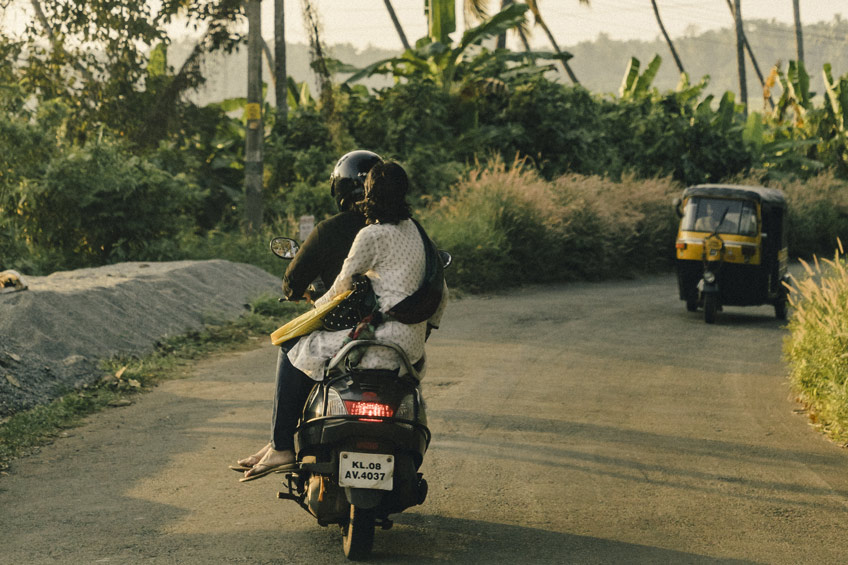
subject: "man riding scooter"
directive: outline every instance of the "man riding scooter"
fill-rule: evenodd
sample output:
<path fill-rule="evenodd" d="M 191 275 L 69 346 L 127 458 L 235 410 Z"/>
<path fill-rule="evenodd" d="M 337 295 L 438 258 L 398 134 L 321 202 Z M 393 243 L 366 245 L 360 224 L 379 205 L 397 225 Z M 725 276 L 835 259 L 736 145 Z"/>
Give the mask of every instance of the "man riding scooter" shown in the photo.
<path fill-rule="evenodd" d="M 374 165 L 382 162 L 380 156 L 370 151 L 356 150 L 346 154 L 338 160 L 331 177 L 331 193 L 337 204 L 339 213 L 319 223 L 311 233 L 287 268 L 283 281 L 283 293 L 288 300 L 297 301 L 303 298 L 310 300 L 317 299 L 335 280 L 357 234 L 365 225 L 364 215 L 353 205 L 364 197 L 364 179 Z M 264 476 L 292 462 L 292 458 L 280 456 L 277 452 L 290 450 L 293 446 L 292 439 L 294 427 L 275 425 L 272 430 L 272 441 L 254 454 L 240 460 L 232 469 L 245 472 L 245 480 L 250 480 Z M 299 413 L 315 381 L 307 378 L 288 383 L 282 381 L 280 375 L 287 360 L 287 351 L 297 343 L 293 340 L 281 347 L 278 356 L 273 421 L 279 422 L 296 420 Z M 288 414 L 295 414 L 294 418 L 278 418 L 278 411 Z M 309 288 L 317 280 L 319 289 L 315 291 Z"/>

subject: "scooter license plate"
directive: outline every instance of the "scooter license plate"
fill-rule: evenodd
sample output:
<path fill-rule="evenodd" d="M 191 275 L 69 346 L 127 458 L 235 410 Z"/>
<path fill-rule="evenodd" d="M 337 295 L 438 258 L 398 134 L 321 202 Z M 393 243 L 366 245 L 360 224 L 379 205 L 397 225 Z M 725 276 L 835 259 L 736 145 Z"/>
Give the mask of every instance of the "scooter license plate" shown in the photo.
<path fill-rule="evenodd" d="M 339 485 L 343 487 L 349 487 L 382 490 L 393 490 L 393 481 L 394 456 L 382 454 L 351 452 L 341 452 L 339 458 Z"/>

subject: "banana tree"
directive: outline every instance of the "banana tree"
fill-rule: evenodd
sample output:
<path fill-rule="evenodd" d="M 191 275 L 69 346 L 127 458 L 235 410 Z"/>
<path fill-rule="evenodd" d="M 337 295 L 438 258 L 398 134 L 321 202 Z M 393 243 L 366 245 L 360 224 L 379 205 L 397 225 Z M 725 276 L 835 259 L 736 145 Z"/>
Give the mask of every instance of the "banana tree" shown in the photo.
<path fill-rule="evenodd" d="M 839 166 L 843 171 L 848 170 L 848 135 L 846 131 L 845 117 L 848 112 L 848 74 L 844 75 L 837 80 L 833 79 L 831 66 L 829 63 L 824 65 L 823 72 L 826 99 L 822 129 L 830 129 L 826 133 L 838 161 Z"/>
<path fill-rule="evenodd" d="M 772 117 L 779 122 L 784 122 L 792 110 L 793 120 L 796 127 L 803 127 L 805 120 L 805 116 L 808 111 L 813 109 L 812 96 L 809 89 L 810 83 L 810 78 L 802 62 L 790 61 L 785 75 L 777 66 L 773 67 L 767 84 L 774 85 L 778 80 L 783 92 L 775 107 Z"/>
<path fill-rule="evenodd" d="M 619 97 L 624 100 L 637 98 L 645 95 L 649 93 L 654 79 L 662 63 L 662 58 L 657 54 L 648 65 L 643 73 L 640 74 L 641 61 L 635 57 L 631 57 L 625 72 L 622 82 L 619 89 Z"/>
<path fill-rule="evenodd" d="M 401 56 L 379 61 L 356 72 L 345 81 L 349 83 L 377 74 L 392 75 L 396 80 L 407 79 L 431 80 L 448 92 L 462 89 L 470 82 L 492 77 L 486 73 L 494 69 L 493 61 L 519 64 L 510 71 L 518 73 L 522 69 L 532 72 L 545 72 L 545 67 L 530 67 L 527 56 L 539 59 L 560 60 L 570 58 L 569 53 L 555 54 L 546 52 L 514 53 L 504 50 L 489 51 L 479 47 L 482 41 L 496 36 L 523 23 L 528 6 L 522 4 L 514 4 L 475 27 L 466 30 L 458 44 L 451 45 L 425 38 L 418 41 L 414 49 L 408 50 Z"/>

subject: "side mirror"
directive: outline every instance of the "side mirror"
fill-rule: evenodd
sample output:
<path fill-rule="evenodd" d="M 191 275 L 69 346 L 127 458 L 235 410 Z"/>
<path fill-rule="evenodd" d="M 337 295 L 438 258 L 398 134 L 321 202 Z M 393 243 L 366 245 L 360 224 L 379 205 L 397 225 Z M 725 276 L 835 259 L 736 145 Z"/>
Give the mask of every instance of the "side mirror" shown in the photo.
<path fill-rule="evenodd" d="M 270 249 L 275 255 L 283 259 L 293 259 L 299 249 L 299 244 L 294 239 L 283 237 L 274 237 L 270 243 Z"/>
<path fill-rule="evenodd" d="M 682 205 L 682 201 L 681 198 L 677 197 L 673 199 L 672 203 L 675 209 L 676 214 L 680 217 L 682 218 L 683 217 L 683 213 L 681 205 Z"/>
<path fill-rule="evenodd" d="M 452 261 L 452 255 L 448 252 L 443 250 L 439 250 L 439 255 L 441 260 L 443 264 L 443 268 L 446 268 L 451 265 Z"/>

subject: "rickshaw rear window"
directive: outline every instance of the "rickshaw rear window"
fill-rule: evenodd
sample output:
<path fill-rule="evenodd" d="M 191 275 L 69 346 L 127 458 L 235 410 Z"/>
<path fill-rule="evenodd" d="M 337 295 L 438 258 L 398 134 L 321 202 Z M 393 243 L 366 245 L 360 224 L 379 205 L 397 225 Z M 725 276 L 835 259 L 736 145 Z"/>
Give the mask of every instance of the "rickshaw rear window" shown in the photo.
<path fill-rule="evenodd" d="M 692 197 L 687 202 L 681 224 L 681 229 L 686 231 L 715 232 L 726 234 L 749 236 L 757 236 L 757 221 L 755 204 L 749 201 L 713 198 Z"/>

